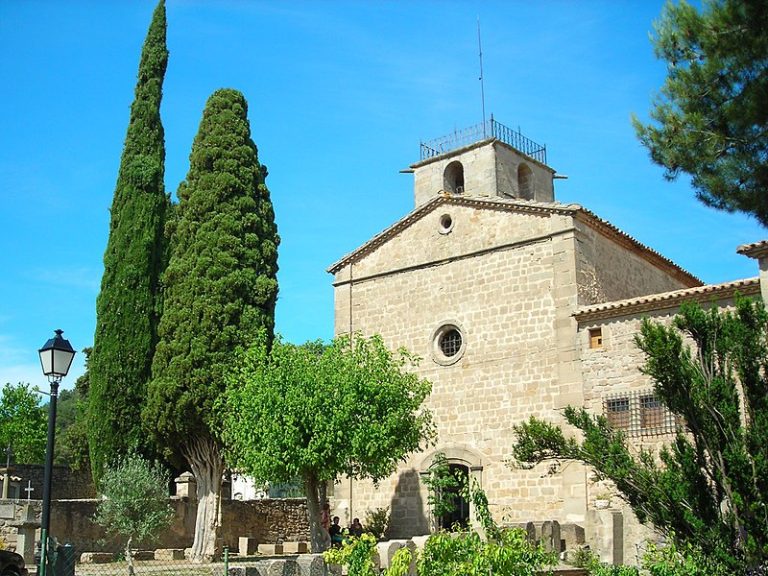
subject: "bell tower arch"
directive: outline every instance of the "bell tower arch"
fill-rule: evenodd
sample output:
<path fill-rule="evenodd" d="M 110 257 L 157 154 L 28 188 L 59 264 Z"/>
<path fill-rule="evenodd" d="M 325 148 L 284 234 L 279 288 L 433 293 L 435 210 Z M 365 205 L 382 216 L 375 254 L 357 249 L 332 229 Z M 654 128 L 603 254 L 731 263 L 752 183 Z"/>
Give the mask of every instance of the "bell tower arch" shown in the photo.
<path fill-rule="evenodd" d="M 554 184 L 555 171 L 546 164 L 546 147 L 536 143 L 516 131 L 509 129 L 492 118 L 487 122 L 420 145 L 422 159 L 404 171 L 414 173 L 414 189 L 415 205 L 420 206 L 440 194 L 453 194 L 476 198 L 529 200 L 539 202 L 554 202 Z"/>

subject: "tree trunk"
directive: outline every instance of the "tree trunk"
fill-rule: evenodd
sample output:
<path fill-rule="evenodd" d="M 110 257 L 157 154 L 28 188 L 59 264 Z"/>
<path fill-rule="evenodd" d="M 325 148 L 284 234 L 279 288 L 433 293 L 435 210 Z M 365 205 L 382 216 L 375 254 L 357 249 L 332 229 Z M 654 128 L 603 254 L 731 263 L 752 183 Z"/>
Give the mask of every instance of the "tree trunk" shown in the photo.
<path fill-rule="evenodd" d="M 182 451 L 191 468 L 197 484 L 197 500 L 198 500 L 194 540 L 189 559 L 193 562 L 209 562 L 218 557 L 220 552 L 219 531 L 221 524 L 221 489 L 224 464 L 218 444 L 209 437 L 198 437 L 191 440 L 182 447 Z"/>
<path fill-rule="evenodd" d="M 330 546 L 330 536 L 321 523 L 321 507 L 324 503 L 325 499 L 320 496 L 325 494 L 324 483 L 318 481 L 314 475 L 308 474 L 304 479 L 304 483 L 309 521 L 311 553 L 321 553 Z"/>
<path fill-rule="evenodd" d="M 127 541 L 125 551 L 125 555 L 127 566 L 128 576 L 134 576 L 135 574 L 132 551 L 131 552 L 132 537 L 129 537 Z"/>

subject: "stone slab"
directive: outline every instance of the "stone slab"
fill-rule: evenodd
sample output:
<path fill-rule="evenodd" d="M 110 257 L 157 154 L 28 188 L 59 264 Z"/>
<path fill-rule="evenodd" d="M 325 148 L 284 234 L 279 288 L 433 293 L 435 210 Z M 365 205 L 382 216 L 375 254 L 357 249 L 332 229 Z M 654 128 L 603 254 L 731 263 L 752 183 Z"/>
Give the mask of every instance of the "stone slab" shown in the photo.
<path fill-rule="evenodd" d="M 325 562 L 321 554 L 301 554 L 296 559 L 301 576 L 327 576 L 328 573 Z"/>
<path fill-rule="evenodd" d="M 80 559 L 80 563 L 85 564 L 99 564 L 112 562 L 114 560 L 114 556 L 112 553 L 104 552 L 86 552 L 81 554 Z"/>
<path fill-rule="evenodd" d="M 258 544 L 258 553 L 264 555 L 280 555 L 284 553 L 283 544 Z"/>
<path fill-rule="evenodd" d="M 140 550 L 133 553 L 134 560 L 141 561 L 150 561 L 155 560 L 155 551 Z"/>
<path fill-rule="evenodd" d="M 156 549 L 154 553 L 155 557 L 155 560 L 162 561 L 169 561 L 184 560 L 185 556 L 185 552 L 184 549 L 168 548 L 166 549 Z"/>
<path fill-rule="evenodd" d="M 11 503 L 2 503 L 0 506 L 0 518 L 7 519 L 15 519 L 15 504 Z"/>
<path fill-rule="evenodd" d="M 309 547 L 307 542 L 300 541 L 298 542 L 289 542 L 283 542 L 283 549 L 285 554 L 307 554 L 309 551 Z"/>
<path fill-rule="evenodd" d="M 258 544 L 255 538 L 251 537 L 239 537 L 238 542 L 238 552 L 240 555 L 244 555 L 248 556 L 256 554 L 258 548 Z"/>
<path fill-rule="evenodd" d="M 258 576 L 300 576 L 299 566 L 295 559 L 272 559 L 255 562 L 255 566 Z M 247 570 L 246 576 L 251 576 L 251 572 Z"/>

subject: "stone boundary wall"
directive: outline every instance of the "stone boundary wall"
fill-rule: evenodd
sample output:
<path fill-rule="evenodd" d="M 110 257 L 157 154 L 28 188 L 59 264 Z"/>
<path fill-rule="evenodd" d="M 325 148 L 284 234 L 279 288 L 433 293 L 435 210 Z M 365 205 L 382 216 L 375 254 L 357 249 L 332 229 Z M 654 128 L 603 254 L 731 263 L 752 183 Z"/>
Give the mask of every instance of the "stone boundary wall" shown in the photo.
<path fill-rule="evenodd" d="M 237 551 L 240 536 L 254 538 L 258 544 L 273 544 L 288 541 L 309 541 L 309 531 L 307 511 L 304 499 L 265 499 L 248 501 L 222 501 L 222 545 Z M 88 499 L 84 500 L 53 500 L 50 521 L 51 534 L 62 544 L 72 544 L 78 553 L 85 552 L 118 551 L 122 549 L 122 540 L 106 535 L 104 529 L 92 521 L 98 500 Z M 172 525 L 153 541 L 139 544 L 138 548 L 187 548 L 193 544 L 197 502 L 171 497 L 170 501 L 176 513 Z M 26 501 L 0 500 L 0 507 L 8 517 L 7 521 L 0 518 L 0 534 L 4 537 L 10 548 L 14 547 L 16 538 L 12 520 L 19 521 L 24 507 L 28 505 L 32 508 L 30 516 L 40 521 L 41 504 L 39 500 Z"/>
<path fill-rule="evenodd" d="M 52 470 L 52 499 L 95 498 L 97 494 L 91 477 L 90 470 L 86 469 L 80 470 L 73 470 L 67 466 L 55 465 Z M 21 478 L 20 482 L 10 482 L 11 488 L 17 484 L 19 489 L 18 500 L 26 502 L 27 498 L 26 488 L 31 484 L 32 491 L 30 496 L 32 501 L 42 499 L 44 475 L 44 466 L 33 464 L 12 464 L 9 471 L 11 477 Z M 4 478 L 0 473 L 0 487 Z M 11 490 L 8 495 L 12 495 Z"/>

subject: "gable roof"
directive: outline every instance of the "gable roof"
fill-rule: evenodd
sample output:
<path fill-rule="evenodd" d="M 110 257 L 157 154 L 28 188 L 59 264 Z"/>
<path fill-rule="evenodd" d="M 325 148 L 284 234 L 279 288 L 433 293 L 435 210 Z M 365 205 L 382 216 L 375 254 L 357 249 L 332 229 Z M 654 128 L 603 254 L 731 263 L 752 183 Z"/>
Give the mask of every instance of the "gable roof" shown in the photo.
<path fill-rule="evenodd" d="M 718 284 L 708 285 L 649 295 L 628 299 L 592 305 L 580 308 L 573 315 L 578 322 L 585 322 L 595 320 L 602 320 L 618 316 L 647 312 L 678 307 L 683 301 L 696 301 L 702 303 L 710 302 L 714 300 L 732 298 L 738 293 L 744 296 L 759 294 L 760 290 L 759 277 L 751 278 Z"/>
<path fill-rule="evenodd" d="M 703 285 L 702 281 L 656 251 L 646 246 L 608 222 L 577 204 L 546 203 L 527 200 L 479 198 L 472 198 L 441 191 L 439 195 L 417 208 L 371 239 L 330 266 L 327 271 L 334 274 L 346 266 L 360 260 L 406 228 L 440 206 L 445 205 L 461 206 L 479 209 L 500 210 L 546 216 L 555 215 L 569 215 L 580 220 L 590 227 L 643 257 L 658 267 L 665 270 L 682 282 L 693 286 Z"/>

